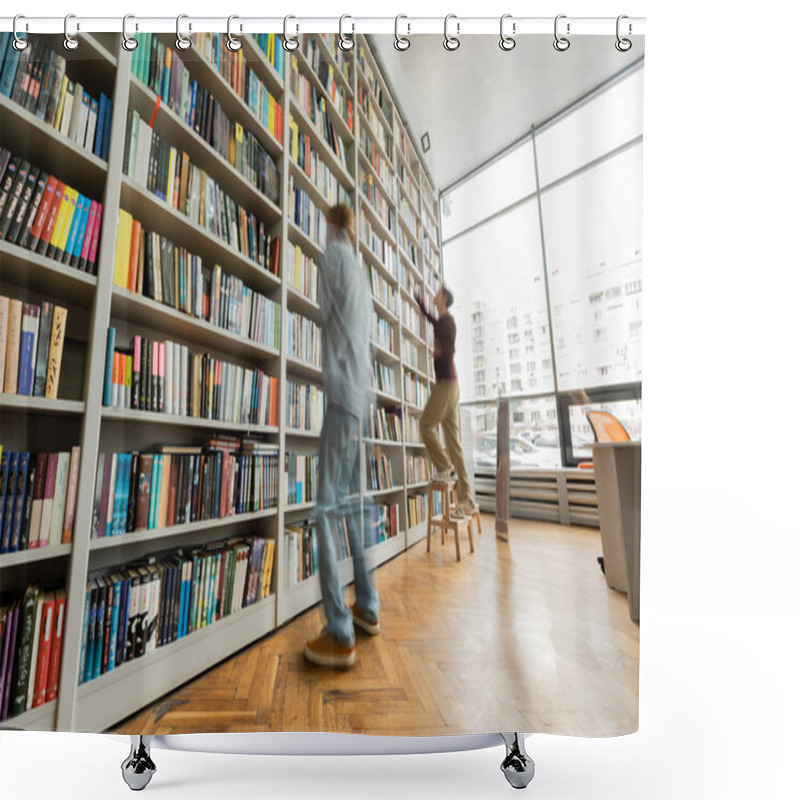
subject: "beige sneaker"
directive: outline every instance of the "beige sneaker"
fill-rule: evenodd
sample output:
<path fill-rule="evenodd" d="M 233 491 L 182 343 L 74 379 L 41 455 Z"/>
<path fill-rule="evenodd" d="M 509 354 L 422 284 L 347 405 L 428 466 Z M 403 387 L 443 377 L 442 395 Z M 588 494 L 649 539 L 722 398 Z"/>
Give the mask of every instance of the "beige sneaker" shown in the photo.
<path fill-rule="evenodd" d="M 380 624 L 379 620 L 373 623 L 367 620 L 356 601 L 351 606 L 351 610 L 353 619 L 353 623 L 370 635 L 374 636 L 380 634 Z"/>
<path fill-rule="evenodd" d="M 328 632 L 326 628 L 316 639 L 307 641 L 304 648 L 304 655 L 307 660 L 319 666 L 344 669 L 352 667 L 355 662 L 355 647 L 341 644 L 335 641 Z"/>

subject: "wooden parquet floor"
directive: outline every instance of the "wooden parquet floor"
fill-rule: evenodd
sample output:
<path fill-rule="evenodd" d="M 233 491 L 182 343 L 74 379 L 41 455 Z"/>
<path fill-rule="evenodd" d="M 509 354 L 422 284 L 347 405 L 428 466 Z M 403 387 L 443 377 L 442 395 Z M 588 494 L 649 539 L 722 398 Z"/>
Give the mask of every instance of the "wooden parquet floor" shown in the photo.
<path fill-rule="evenodd" d="M 630 621 L 626 596 L 608 589 L 596 560 L 602 549 L 598 530 L 519 520 L 511 521 L 511 543 L 496 540 L 492 516 L 483 515 L 483 535 L 475 535 L 476 554 L 462 546 L 462 562 L 456 563 L 452 539 L 442 548 L 437 539 L 428 555 L 423 541 L 378 569 L 374 577 L 381 599 L 381 635 L 372 638 L 357 630 L 356 667 L 344 673 L 308 665 L 302 654 L 304 641 L 317 635 L 325 620 L 319 605 L 114 727 L 110 732 L 127 734 L 212 732 L 319 731 L 398 735 L 444 735 L 506 730 L 594 736 L 620 735 L 638 729 L 638 680 L 639 628 Z"/>

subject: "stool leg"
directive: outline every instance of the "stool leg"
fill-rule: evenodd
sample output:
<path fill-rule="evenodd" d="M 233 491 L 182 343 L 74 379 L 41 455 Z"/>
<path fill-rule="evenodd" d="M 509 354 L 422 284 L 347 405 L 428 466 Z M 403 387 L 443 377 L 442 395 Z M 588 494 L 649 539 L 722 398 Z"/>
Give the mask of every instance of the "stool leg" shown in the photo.
<path fill-rule="evenodd" d="M 479 511 L 474 514 L 477 521 L 477 526 L 479 535 L 480 534 L 482 534 L 482 527 L 480 513 Z"/>
<path fill-rule="evenodd" d="M 455 537 L 456 549 L 457 561 L 460 562 L 461 558 L 460 548 L 459 525 L 457 521 L 453 527 Z"/>
<path fill-rule="evenodd" d="M 468 523 L 468 530 L 470 549 L 470 553 L 474 553 L 473 533 L 472 528 L 472 520 L 470 519 Z"/>
<path fill-rule="evenodd" d="M 427 518 L 427 548 L 426 552 L 430 553 L 431 543 L 433 508 L 433 491 L 429 486 L 428 494 L 427 512 L 428 510 Z"/>

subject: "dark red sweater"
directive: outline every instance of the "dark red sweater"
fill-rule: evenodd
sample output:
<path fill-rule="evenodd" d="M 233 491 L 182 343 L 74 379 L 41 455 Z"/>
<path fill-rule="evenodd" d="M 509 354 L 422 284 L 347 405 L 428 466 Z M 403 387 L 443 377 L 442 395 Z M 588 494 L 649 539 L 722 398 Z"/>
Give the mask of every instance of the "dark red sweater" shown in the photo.
<path fill-rule="evenodd" d="M 441 380 L 458 380 L 454 360 L 456 333 L 456 326 L 454 318 L 448 313 L 437 319 L 433 317 L 418 297 L 417 301 L 426 318 L 434 325 L 434 369 L 437 382 Z"/>

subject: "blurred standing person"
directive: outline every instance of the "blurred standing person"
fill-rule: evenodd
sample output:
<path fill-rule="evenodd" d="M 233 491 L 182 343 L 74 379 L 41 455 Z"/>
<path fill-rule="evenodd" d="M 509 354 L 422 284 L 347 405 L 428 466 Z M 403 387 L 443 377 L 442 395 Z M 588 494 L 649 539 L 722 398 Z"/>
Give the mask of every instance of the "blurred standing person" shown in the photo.
<path fill-rule="evenodd" d="M 452 292 L 442 285 L 434 298 L 437 317 L 433 316 L 426 307 L 419 292 L 415 292 L 415 298 L 421 310 L 434 327 L 434 370 L 436 380 L 420 420 L 421 436 L 435 468 L 433 479 L 449 481 L 455 479 L 455 488 L 458 499 L 457 515 L 470 517 L 477 509 L 471 490 L 461 445 L 458 402 L 460 395 L 457 375 L 454 359 L 456 335 L 456 323 L 449 311 L 454 299 Z M 436 428 L 441 423 L 447 452 L 442 448 Z"/>
<path fill-rule="evenodd" d="M 371 367 L 370 337 L 372 305 L 366 277 L 356 260 L 353 249 L 356 239 L 354 214 L 348 206 L 336 205 L 328 213 L 327 247 L 319 272 L 319 293 L 323 381 L 326 398 L 325 416 L 319 444 L 318 489 L 315 511 L 318 561 L 326 626 L 318 637 L 305 643 L 304 655 L 310 661 L 321 666 L 343 668 L 352 667 L 355 661 L 355 624 L 371 635 L 379 634 L 379 596 L 369 577 L 365 561 L 362 518 L 359 499 L 346 501 L 347 494 L 359 491 L 360 476 L 359 438 L 368 410 Z M 349 609 L 345 604 L 338 571 L 336 539 L 341 518 L 346 521 L 353 563 L 356 601 Z"/>

